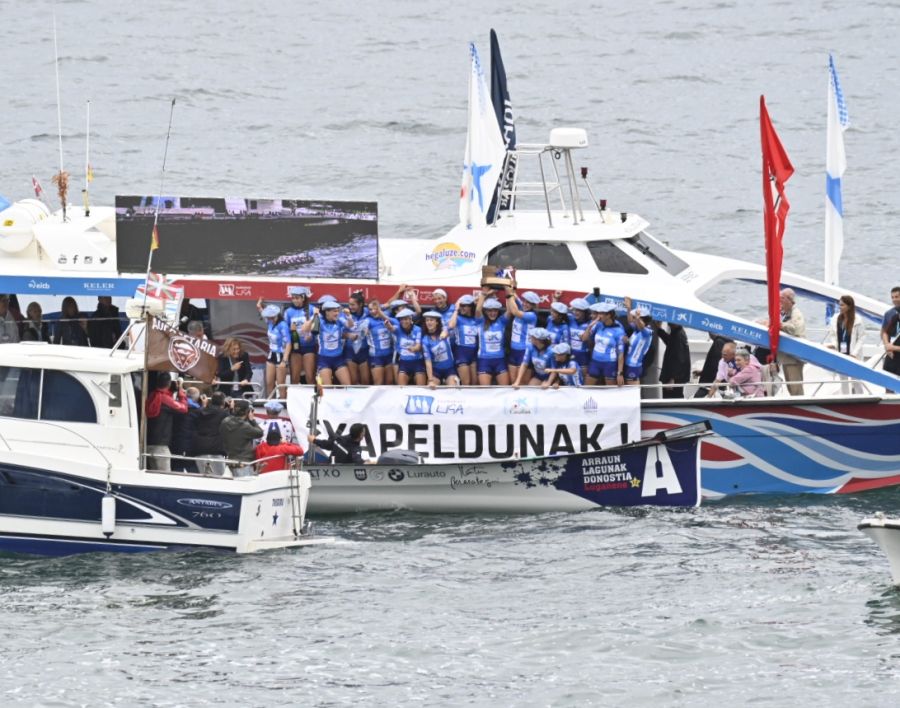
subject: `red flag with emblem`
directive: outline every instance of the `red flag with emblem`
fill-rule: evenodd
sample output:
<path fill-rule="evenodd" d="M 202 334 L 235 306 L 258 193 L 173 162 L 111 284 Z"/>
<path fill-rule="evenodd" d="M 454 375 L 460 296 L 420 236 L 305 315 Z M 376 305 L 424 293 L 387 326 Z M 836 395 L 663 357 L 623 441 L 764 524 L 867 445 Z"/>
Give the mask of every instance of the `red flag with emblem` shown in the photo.
<path fill-rule="evenodd" d="M 783 256 L 783 237 L 787 215 L 790 207 L 784 192 L 785 184 L 793 173 L 794 169 L 771 122 L 766 106 L 764 96 L 760 97 L 760 119 L 762 158 L 762 181 L 764 205 L 764 219 L 768 292 L 769 335 L 770 361 L 774 360 L 778 350 L 781 319 L 780 300 L 780 284 Z"/>

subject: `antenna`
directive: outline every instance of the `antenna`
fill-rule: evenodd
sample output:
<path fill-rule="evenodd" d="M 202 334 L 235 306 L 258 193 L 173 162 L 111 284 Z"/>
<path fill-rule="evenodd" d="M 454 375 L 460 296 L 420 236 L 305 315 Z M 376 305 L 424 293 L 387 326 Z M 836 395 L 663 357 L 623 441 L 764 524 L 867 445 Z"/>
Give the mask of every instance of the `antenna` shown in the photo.
<path fill-rule="evenodd" d="M 56 93 L 58 128 L 59 160 L 59 172 L 52 178 L 52 182 L 57 186 L 58 192 L 62 205 L 62 217 L 63 221 L 67 221 L 66 211 L 68 184 L 68 173 L 64 172 L 62 138 L 61 115 L 60 85 L 59 74 L 59 59 L 56 22 L 56 17 L 54 11 L 53 19 L 54 57 L 55 61 Z"/>

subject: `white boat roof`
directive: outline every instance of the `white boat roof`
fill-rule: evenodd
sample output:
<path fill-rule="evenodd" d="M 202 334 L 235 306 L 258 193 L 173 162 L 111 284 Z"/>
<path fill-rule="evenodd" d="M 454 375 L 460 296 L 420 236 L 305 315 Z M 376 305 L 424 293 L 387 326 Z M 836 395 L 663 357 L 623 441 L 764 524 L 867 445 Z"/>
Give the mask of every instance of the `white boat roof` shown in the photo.
<path fill-rule="evenodd" d="M 114 350 L 86 347 L 51 344 L 43 342 L 0 343 L 0 367 L 38 368 L 73 372 L 123 374 L 143 370 L 144 354 L 136 352 L 129 355 L 125 350 Z"/>

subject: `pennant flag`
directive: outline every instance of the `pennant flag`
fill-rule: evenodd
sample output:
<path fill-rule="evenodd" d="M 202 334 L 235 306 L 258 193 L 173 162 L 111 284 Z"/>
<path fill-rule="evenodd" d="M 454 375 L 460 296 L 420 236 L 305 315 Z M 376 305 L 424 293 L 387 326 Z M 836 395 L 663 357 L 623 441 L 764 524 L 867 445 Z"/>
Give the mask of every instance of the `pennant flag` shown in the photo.
<path fill-rule="evenodd" d="M 217 370 L 217 346 L 211 341 L 191 336 L 182 332 L 156 316 L 150 318 L 148 326 L 149 335 L 146 339 L 147 370 L 160 371 L 171 371 L 176 370 L 188 377 L 210 383 L 214 381 Z"/>
<path fill-rule="evenodd" d="M 769 361 L 773 361 L 777 354 L 781 320 L 780 301 L 780 284 L 783 256 L 783 237 L 787 215 L 790 207 L 784 192 L 785 184 L 795 171 L 785 151 L 771 122 L 766 106 L 764 96 L 760 97 L 760 119 L 762 158 L 762 183 L 764 203 L 764 218 L 768 291 L 768 301 L 770 352 Z"/>
<path fill-rule="evenodd" d="M 460 201 L 460 221 L 468 228 L 485 225 L 487 212 L 502 169 L 506 150 L 494 110 L 488 94 L 484 73 L 476 47 L 470 43 L 471 67 L 469 82 L 468 127 Z"/>
<path fill-rule="evenodd" d="M 491 55 L 491 97 L 498 123 L 500 127 L 507 152 L 500 179 L 499 190 L 495 190 L 487 217 L 488 223 L 493 223 L 498 206 L 500 210 L 509 210 L 511 203 L 511 192 L 515 179 L 517 164 L 517 156 L 511 152 L 516 149 L 516 132 L 513 113 L 507 86 L 507 79 L 496 33 L 492 28 L 490 33 Z"/>
<path fill-rule="evenodd" d="M 32 176 L 32 184 L 36 199 L 43 199 L 43 189 L 40 183 L 35 176 Z"/>
<path fill-rule="evenodd" d="M 171 281 L 164 276 L 149 272 L 145 282 L 138 285 L 135 292 L 134 299 L 142 302 L 146 301 L 150 307 L 162 307 L 165 321 L 172 324 L 176 325 L 180 316 L 181 306 L 184 296 L 184 287 L 173 285 Z"/>
<path fill-rule="evenodd" d="M 92 166 L 88 163 L 86 174 L 86 178 L 87 182 L 92 182 L 94 179 L 94 175 Z"/>
<path fill-rule="evenodd" d="M 159 248 L 159 236 L 158 227 L 155 223 L 152 230 L 151 239 L 151 244 L 150 248 L 152 252 Z"/>
<path fill-rule="evenodd" d="M 840 260 L 842 256 L 843 240 L 842 177 L 846 167 L 843 133 L 849 125 L 848 112 L 834 63 L 833 56 L 829 55 L 829 75 L 827 121 L 826 176 L 825 236 L 825 282 L 838 286 Z"/>

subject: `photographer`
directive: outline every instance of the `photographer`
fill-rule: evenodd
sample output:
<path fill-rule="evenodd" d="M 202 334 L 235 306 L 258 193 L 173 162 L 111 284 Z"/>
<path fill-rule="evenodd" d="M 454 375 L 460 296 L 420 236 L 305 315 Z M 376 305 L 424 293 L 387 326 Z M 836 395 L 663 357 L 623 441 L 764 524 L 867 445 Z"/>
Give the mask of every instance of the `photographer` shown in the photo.
<path fill-rule="evenodd" d="M 233 414 L 222 420 L 220 429 L 222 441 L 228 459 L 248 463 L 247 465 L 234 467 L 233 471 L 234 477 L 247 476 L 253 475 L 253 468 L 251 464 L 255 459 L 255 440 L 263 436 L 263 430 L 255 420 L 253 409 L 249 401 L 238 399 L 233 402 Z"/>
<path fill-rule="evenodd" d="M 355 423 L 350 426 L 349 433 L 345 435 L 334 436 L 326 440 L 317 440 L 316 436 L 311 433 L 308 437 L 310 444 L 331 451 L 331 461 L 336 464 L 363 464 L 371 461 L 363 458 L 363 450 L 362 446 L 366 433 L 366 425 L 359 423 Z"/>

